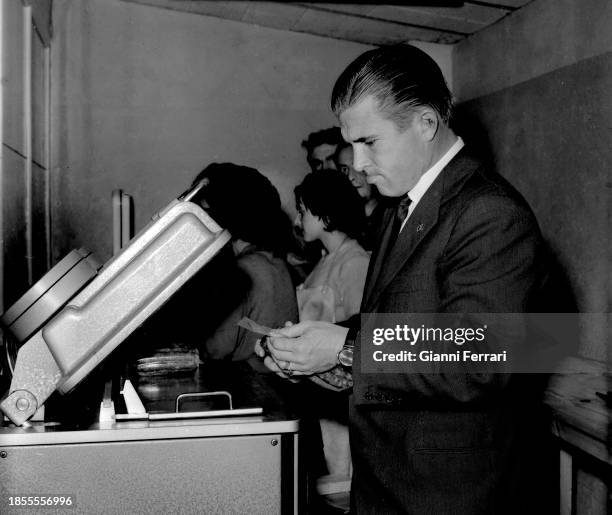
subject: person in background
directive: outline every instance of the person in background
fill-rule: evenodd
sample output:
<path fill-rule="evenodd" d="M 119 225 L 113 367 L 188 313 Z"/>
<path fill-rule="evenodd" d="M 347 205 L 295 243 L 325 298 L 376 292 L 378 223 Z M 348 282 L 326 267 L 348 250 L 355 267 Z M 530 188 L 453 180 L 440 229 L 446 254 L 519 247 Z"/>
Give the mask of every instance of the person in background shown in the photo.
<path fill-rule="evenodd" d="M 192 200 L 201 205 L 216 222 L 232 234 L 231 246 L 236 259 L 238 273 L 242 274 L 244 287 L 238 304 L 200 344 L 200 354 L 202 358 L 240 360 L 247 360 L 256 370 L 265 371 L 260 359 L 253 354 L 256 336 L 236 324 L 245 315 L 260 324 L 270 327 L 282 326 L 288 321 L 296 321 L 298 317 L 293 284 L 284 258 L 287 251 L 291 230 L 290 220 L 282 210 L 279 194 L 270 181 L 256 169 L 229 163 L 213 163 L 204 169 L 194 180 L 195 184 L 203 180 L 205 185 Z M 206 318 L 206 312 L 200 315 Z"/>
<path fill-rule="evenodd" d="M 302 147 L 306 150 L 308 163 L 312 171 L 329 170 L 336 170 L 336 164 L 334 158 L 338 146 L 343 140 L 339 127 L 332 127 L 314 132 L 308 135 L 307 139 L 302 142 Z"/>
<path fill-rule="evenodd" d="M 339 144 L 343 141 L 339 127 L 332 127 L 314 132 L 308 135 L 307 139 L 302 142 L 302 146 L 307 152 L 306 158 L 311 171 L 336 170 L 335 155 Z M 321 253 L 321 246 L 317 243 L 308 243 L 304 241 L 303 236 L 299 227 L 294 227 L 292 247 L 287 257 L 295 284 L 301 283 L 310 272 L 320 257 Z"/>
<path fill-rule="evenodd" d="M 324 249 L 324 254 L 304 282 L 297 289 L 300 320 L 324 320 L 332 322 L 341 322 L 359 312 L 369 259 L 369 255 L 358 242 L 362 234 L 364 219 L 364 209 L 361 199 L 346 177 L 336 171 L 324 172 L 320 171 L 308 174 L 300 185 L 295 188 L 296 207 L 298 212 L 295 223 L 301 230 L 306 242 L 319 241 Z"/>
<path fill-rule="evenodd" d="M 315 171 L 307 175 L 301 184 L 294 189 L 298 214 L 295 222 L 301 229 L 306 242 L 318 241 L 323 245 L 325 253 L 303 283 L 296 290 L 300 322 L 309 320 L 333 322 L 342 322 L 359 312 L 369 260 L 369 255 L 358 242 L 364 223 L 364 211 L 361 199 L 346 177 L 338 171 Z M 310 378 L 317 384 L 336 392 L 317 392 L 314 397 L 319 399 L 318 416 L 320 422 L 323 447 L 328 473 L 327 477 L 321 478 L 322 482 L 334 481 L 338 484 L 348 485 L 352 469 L 347 426 L 348 394 L 352 379 L 341 374 L 342 366 L 333 371 Z"/>
<path fill-rule="evenodd" d="M 351 144 L 343 141 L 338 147 L 335 158 L 337 169 L 349 178 L 350 182 L 354 186 L 364 203 L 364 207 L 366 220 L 364 232 L 363 245 L 366 250 L 371 250 L 375 243 L 376 236 L 382 222 L 382 214 L 384 210 L 377 188 L 367 182 L 367 175 L 361 170 L 356 170 L 353 166 L 353 152 Z"/>

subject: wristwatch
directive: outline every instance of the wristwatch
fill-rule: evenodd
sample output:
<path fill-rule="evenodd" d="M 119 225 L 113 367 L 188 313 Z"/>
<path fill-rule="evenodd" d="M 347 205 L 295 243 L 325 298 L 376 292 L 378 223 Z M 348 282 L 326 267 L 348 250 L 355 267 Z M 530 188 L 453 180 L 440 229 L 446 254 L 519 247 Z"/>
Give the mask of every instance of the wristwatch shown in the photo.
<path fill-rule="evenodd" d="M 358 328 L 349 328 L 344 344 L 340 351 L 338 352 L 337 359 L 339 364 L 345 367 L 352 367 L 353 363 L 353 358 L 355 342 L 358 332 Z"/>

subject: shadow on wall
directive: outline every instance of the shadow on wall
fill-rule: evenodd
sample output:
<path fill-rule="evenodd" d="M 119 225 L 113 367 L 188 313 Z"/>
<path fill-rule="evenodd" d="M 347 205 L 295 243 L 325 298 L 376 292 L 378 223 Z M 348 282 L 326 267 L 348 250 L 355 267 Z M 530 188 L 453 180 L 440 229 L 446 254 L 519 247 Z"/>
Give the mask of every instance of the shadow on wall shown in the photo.
<path fill-rule="evenodd" d="M 547 264 L 547 280 L 539 304 L 538 311 L 550 313 L 578 313 L 576 298 L 567 271 L 563 267 L 559 258 L 555 253 L 550 242 L 546 240 Z M 461 106 L 457 106 L 450 124 L 454 131 L 465 140 L 466 145 L 477 150 L 479 155 L 486 163 L 494 169 L 496 168 L 496 160 L 492 145 L 486 129 L 476 116 Z M 547 240 L 546 235 L 543 236 Z"/>
<path fill-rule="evenodd" d="M 487 165 L 495 166 L 495 161 L 491 143 L 487 131 L 482 124 L 479 119 L 466 109 L 461 106 L 456 106 L 450 124 L 455 133 L 463 138 L 467 146 L 478 150 L 479 156 L 484 160 Z"/>

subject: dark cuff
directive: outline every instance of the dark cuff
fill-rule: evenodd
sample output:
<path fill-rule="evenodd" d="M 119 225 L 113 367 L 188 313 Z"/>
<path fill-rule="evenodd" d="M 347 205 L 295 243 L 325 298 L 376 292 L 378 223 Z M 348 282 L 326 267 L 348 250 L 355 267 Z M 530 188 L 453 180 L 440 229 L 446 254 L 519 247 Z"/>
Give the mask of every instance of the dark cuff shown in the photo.
<path fill-rule="evenodd" d="M 352 328 L 354 327 L 358 329 L 360 328 L 361 320 L 361 315 L 362 314 L 358 313 L 343 321 L 336 324 L 337 325 L 344 327 Z"/>
<path fill-rule="evenodd" d="M 349 329 L 345 339 L 344 346 L 345 347 L 354 347 L 360 328 L 359 326 L 350 326 Z"/>

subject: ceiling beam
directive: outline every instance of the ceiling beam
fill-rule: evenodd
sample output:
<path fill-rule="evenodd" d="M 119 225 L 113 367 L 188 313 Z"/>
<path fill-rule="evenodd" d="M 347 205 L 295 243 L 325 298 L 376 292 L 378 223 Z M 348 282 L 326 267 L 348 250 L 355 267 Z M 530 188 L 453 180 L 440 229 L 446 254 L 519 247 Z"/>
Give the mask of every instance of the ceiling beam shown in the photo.
<path fill-rule="evenodd" d="M 479 6 L 504 10 L 508 12 L 513 12 L 519 8 L 506 5 L 491 2 L 487 2 L 474 0 L 467 0 L 462 3 Z"/>
<path fill-rule="evenodd" d="M 349 12 L 329 7 L 322 2 L 320 6 L 312 3 L 300 3 L 294 2 L 293 5 L 305 7 L 311 10 L 336 14 L 360 19 L 377 21 L 407 27 L 446 33 L 464 37 L 469 35 L 472 33 L 461 32 L 432 26 L 402 22 L 394 20 Z M 391 4 L 385 3 L 386 6 Z"/>
<path fill-rule="evenodd" d="M 346 3 L 356 4 L 377 5 L 408 6 L 439 7 L 463 7 L 464 1 L 462 0 L 395 0 L 379 2 L 375 2 L 374 0 L 351 0 Z M 336 4 L 341 3 L 341 0 L 314 0 L 313 3 L 328 4 Z M 277 2 L 281 2 L 284 0 L 271 0 Z"/>

